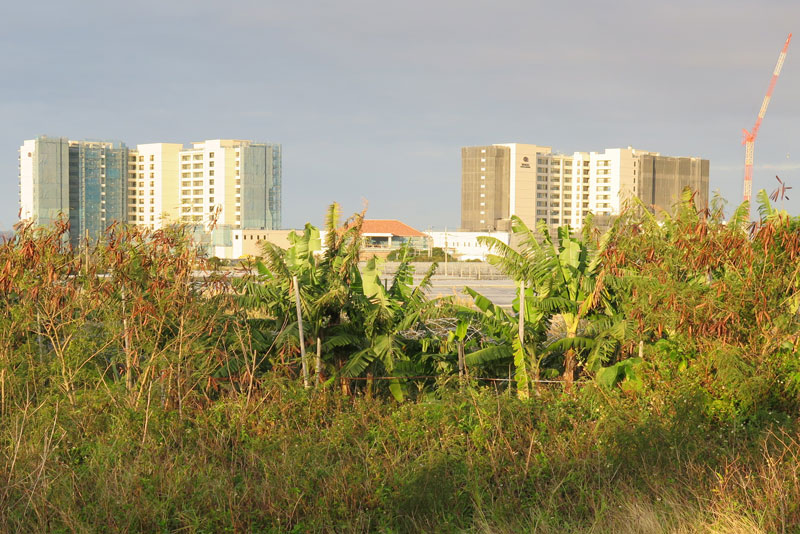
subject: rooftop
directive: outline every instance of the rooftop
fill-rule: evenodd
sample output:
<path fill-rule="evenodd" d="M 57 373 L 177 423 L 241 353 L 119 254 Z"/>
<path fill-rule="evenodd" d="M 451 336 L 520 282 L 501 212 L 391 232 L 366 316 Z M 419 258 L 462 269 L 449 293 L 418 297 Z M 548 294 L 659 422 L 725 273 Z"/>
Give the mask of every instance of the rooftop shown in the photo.
<path fill-rule="evenodd" d="M 362 235 L 389 235 L 401 237 L 426 237 L 425 234 L 398 220 L 368 219 L 364 219 L 362 227 Z"/>

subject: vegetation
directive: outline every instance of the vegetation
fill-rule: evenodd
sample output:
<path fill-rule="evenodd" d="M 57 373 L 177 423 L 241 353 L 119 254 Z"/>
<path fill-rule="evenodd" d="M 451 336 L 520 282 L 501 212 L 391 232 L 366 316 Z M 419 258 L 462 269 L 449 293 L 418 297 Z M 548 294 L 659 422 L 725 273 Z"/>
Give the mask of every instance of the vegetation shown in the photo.
<path fill-rule="evenodd" d="M 503 309 L 470 288 L 471 305 L 456 299 L 431 299 L 425 294 L 436 264 L 415 285 L 409 250 L 401 251 L 396 275 L 386 281 L 377 259 L 358 269 L 362 213 L 341 224 L 336 204 L 327 212 L 325 244 L 313 225 L 291 235 L 288 251 L 267 245 L 252 274 L 214 271 L 192 246 L 181 227 L 151 232 L 114 226 L 101 245 L 75 252 L 69 248 L 64 222 L 45 229 L 22 225 L 0 251 L 0 529 L 4 531 L 63 532 L 121 531 L 200 532 L 368 531 L 605 532 L 796 532 L 800 527 L 800 359 L 798 355 L 800 296 L 800 220 L 772 208 L 765 194 L 759 195 L 759 222 L 748 225 L 741 207 L 726 224 L 719 209 L 698 213 L 688 192 L 673 216 L 657 219 L 635 205 L 602 236 L 587 227 L 580 236 L 563 227 L 555 236 L 513 220 L 520 245 L 513 249 L 492 239 L 493 262 L 521 287 L 512 309 Z"/>
<path fill-rule="evenodd" d="M 403 257 L 410 262 L 444 262 L 446 256 L 448 261 L 459 261 L 450 253 L 445 254 L 444 250 L 440 247 L 432 247 L 430 251 L 411 248 L 404 250 L 393 250 L 387 257 L 387 261 L 400 261 Z"/>

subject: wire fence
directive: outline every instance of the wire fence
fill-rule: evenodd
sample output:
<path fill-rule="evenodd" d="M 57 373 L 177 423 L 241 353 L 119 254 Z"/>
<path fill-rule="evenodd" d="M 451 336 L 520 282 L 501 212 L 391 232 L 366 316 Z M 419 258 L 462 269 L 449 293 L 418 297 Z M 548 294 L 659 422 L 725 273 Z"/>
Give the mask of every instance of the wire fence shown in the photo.
<path fill-rule="evenodd" d="M 341 377 L 342 379 L 350 381 L 405 380 L 439 379 L 444 377 L 435 375 L 415 375 L 417 376 L 367 377 Z M 462 377 L 467 380 L 474 380 L 496 382 L 516 383 L 518 380 L 507 378 L 475 377 L 467 376 Z M 529 379 L 528 383 L 557 384 L 564 384 L 564 380 L 537 380 Z M 589 382 L 574 382 L 573 385 L 585 384 Z M 457 375 L 451 375 L 450 378 L 457 378 Z"/>

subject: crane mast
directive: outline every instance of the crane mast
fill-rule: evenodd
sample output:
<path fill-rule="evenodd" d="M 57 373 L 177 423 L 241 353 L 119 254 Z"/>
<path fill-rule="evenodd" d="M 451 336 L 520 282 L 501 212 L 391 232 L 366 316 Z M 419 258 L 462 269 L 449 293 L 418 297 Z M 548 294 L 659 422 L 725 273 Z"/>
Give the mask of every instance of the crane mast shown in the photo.
<path fill-rule="evenodd" d="M 745 168 L 743 200 L 748 203 L 748 217 L 749 215 L 749 204 L 751 199 L 754 152 L 754 144 L 762 122 L 767 110 L 771 97 L 785 60 L 787 52 L 792 36 L 791 32 L 787 38 L 780 54 L 756 121 L 753 127 L 749 132 L 743 128 L 744 137 L 742 142 L 745 146 Z"/>

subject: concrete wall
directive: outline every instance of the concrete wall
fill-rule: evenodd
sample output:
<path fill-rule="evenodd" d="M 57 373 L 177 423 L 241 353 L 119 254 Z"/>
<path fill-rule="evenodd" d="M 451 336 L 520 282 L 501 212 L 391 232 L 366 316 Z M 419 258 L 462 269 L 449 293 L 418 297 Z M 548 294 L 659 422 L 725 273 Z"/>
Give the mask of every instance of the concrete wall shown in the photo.
<path fill-rule="evenodd" d="M 229 252 L 225 257 L 228 259 L 237 259 L 246 256 L 263 256 L 262 247 L 265 242 L 269 242 L 274 244 L 281 248 L 286 249 L 290 246 L 288 235 L 293 230 L 232 230 L 232 245 Z"/>

